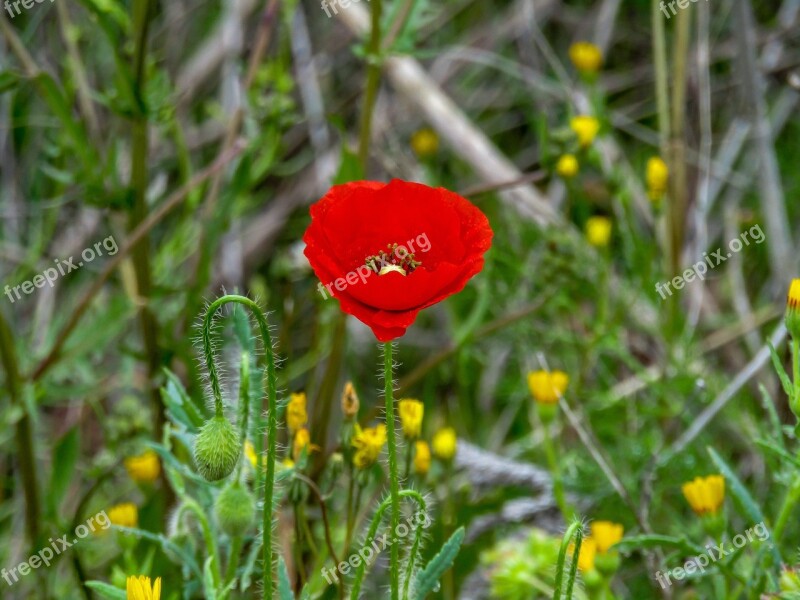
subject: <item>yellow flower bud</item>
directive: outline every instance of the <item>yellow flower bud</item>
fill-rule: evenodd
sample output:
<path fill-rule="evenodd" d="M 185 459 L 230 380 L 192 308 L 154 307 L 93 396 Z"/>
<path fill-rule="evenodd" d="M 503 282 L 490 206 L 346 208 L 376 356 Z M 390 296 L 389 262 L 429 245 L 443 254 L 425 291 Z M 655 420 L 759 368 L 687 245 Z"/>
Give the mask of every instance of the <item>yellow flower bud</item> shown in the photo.
<path fill-rule="evenodd" d="M 125 468 L 132 480 L 138 483 L 149 483 L 158 479 L 161 471 L 160 461 L 157 453 L 152 450 L 147 450 L 141 455 L 129 457 L 124 460 L 124 464 Z"/>
<path fill-rule="evenodd" d="M 356 467 L 360 469 L 365 469 L 373 465 L 377 460 L 382 450 L 388 439 L 386 425 L 380 424 L 375 427 L 362 429 L 357 423 L 352 440 L 352 445 L 356 450 L 353 457 L 353 461 Z"/>
<path fill-rule="evenodd" d="M 286 421 L 289 431 L 293 434 L 304 427 L 307 423 L 308 419 L 306 407 L 307 400 L 305 393 L 294 393 L 290 395 L 290 400 L 286 408 Z"/>
<path fill-rule="evenodd" d="M 667 164 L 659 157 L 651 157 L 648 161 L 646 169 L 646 182 L 649 196 L 651 200 L 656 201 L 660 199 L 667 191 L 669 172 Z"/>
<path fill-rule="evenodd" d="M 715 515 L 718 513 L 724 502 L 725 490 L 725 481 L 723 475 L 711 475 L 706 477 L 697 477 L 690 482 L 683 484 L 682 491 L 687 501 L 690 505 L 693 511 L 699 516 L 703 516 L 708 514 Z"/>
<path fill-rule="evenodd" d="M 114 525 L 131 528 L 134 528 L 138 526 L 138 510 L 135 504 L 131 503 L 123 503 L 114 506 L 108 509 L 107 514 L 109 521 Z"/>
<path fill-rule="evenodd" d="M 415 154 L 420 158 L 427 158 L 433 156 L 438 151 L 439 143 L 438 135 L 431 129 L 427 128 L 423 128 L 414 133 L 411 139 L 411 147 Z"/>
<path fill-rule="evenodd" d="M 602 216 L 595 216 L 588 219 L 586 225 L 586 237 L 588 242 L 593 246 L 600 248 L 607 247 L 611 239 L 612 227 L 612 223 L 609 218 Z"/>
<path fill-rule="evenodd" d="M 564 179 L 569 179 L 577 175 L 579 168 L 579 164 L 577 158 L 571 154 L 565 154 L 560 157 L 556 165 L 556 171 L 558 175 Z"/>
<path fill-rule="evenodd" d="M 404 436 L 409 439 L 415 439 L 419 437 L 421 433 L 421 427 L 424 411 L 424 404 L 418 400 L 414 399 L 401 399 L 398 404 L 398 411 Z"/>
<path fill-rule="evenodd" d="M 571 119 L 570 126 L 572 130 L 575 134 L 581 147 L 586 148 L 591 145 L 599 132 L 600 128 L 600 123 L 596 118 L 586 115 L 580 115 Z"/>
<path fill-rule="evenodd" d="M 417 474 L 424 475 L 428 473 L 431 461 L 431 453 L 429 445 L 424 441 L 420 440 L 415 443 L 414 469 Z"/>
<path fill-rule="evenodd" d="M 589 74 L 594 74 L 599 70 L 603 63 L 603 57 L 601 49 L 592 43 L 581 41 L 571 45 L 569 49 L 569 55 L 572 62 L 576 69 L 582 73 Z"/>
<path fill-rule="evenodd" d="M 342 411 L 346 419 L 351 419 L 357 416 L 360 404 L 358 397 L 352 382 L 347 382 L 345 385 L 341 400 Z"/>
<path fill-rule="evenodd" d="M 542 370 L 528 373 L 528 384 L 530 392 L 536 402 L 541 404 L 548 405 L 557 404 L 560 398 L 565 392 L 568 386 L 569 378 L 567 374 L 561 371 L 547 371 Z"/>
<path fill-rule="evenodd" d="M 433 438 L 433 451 L 436 456 L 444 461 L 448 461 L 452 460 L 456 453 L 457 445 L 457 438 L 454 428 L 447 427 L 438 431 Z"/>

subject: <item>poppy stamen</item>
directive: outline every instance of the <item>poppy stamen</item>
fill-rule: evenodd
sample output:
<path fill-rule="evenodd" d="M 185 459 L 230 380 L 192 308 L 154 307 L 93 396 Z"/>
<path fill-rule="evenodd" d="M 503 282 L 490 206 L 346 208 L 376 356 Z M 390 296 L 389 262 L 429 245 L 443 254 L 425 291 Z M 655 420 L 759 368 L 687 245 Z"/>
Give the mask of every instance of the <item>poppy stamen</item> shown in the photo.
<path fill-rule="evenodd" d="M 404 276 L 412 272 L 423 263 L 415 259 L 414 253 L 410 253 L 405 246 L 395 243 L 393 244 L 387 244 L 387 250 L 382 250 L 377 254 L 368 256 L 365 260 L 365 265 L 379 275 L 384 275 L 391 272 L 397 272 Z"/>

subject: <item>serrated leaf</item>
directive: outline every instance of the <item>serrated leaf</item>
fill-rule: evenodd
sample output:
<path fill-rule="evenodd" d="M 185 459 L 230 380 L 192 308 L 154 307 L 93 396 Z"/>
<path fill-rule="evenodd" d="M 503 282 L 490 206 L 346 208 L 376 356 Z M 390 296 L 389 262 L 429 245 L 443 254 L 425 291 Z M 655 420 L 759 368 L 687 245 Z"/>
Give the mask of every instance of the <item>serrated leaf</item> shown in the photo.
<path fill-rule="evenodd" d="M 465 529 L 461 526 L 448 540 L 442 547 L 438 554 L 434 556 L 424 569 L 417 575 L 414 588 L 414 596 L 416 600 L 424 600 L 428 594 L 432 592 L 445 572 L 452 566 L 463 542 L 465 534 Z"/>
<path fill-rule="evenodd" d="M 167 378 L 167 384 L 161 388 L 162 398 L 173 421 L 182 425 L 190 432 L 197 433 L 205 420 L 205 416 L 200 411 L 186 391 L 183 385 L 176 375 L 167 369 L 163 369 Z"/>

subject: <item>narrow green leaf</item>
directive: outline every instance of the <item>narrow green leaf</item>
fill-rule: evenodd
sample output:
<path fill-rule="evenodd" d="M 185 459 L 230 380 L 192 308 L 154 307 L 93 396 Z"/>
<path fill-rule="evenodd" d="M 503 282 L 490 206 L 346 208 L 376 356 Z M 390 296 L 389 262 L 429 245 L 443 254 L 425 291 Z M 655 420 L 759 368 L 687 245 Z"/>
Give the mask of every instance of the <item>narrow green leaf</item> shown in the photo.
<path fill-rule="evenodd" d="M 415 588 L 414 592 L 416 600 L 424 600 L 434 589 L 443 575 L 452 565 L 459 551 L 465 535 L 465 529 L 461 526 L 449 539 L 442 547 L 440 551 L 417 576 L 415 583 Z"/>
<path fill-rule="evenodd" d="M 712 448 L 708 446 L 707 450 L 712 460 L 725 478 L 726 482 L 726 487 L 729 491 L 740 513 L 748 519 L 751 525 L 762 523 L 766 526 L 766 520 L 757 503 L 735 473 L 718 453 Z M 773 552 L 778 564 L 782 562 L 779 550 L 773 545 Z"/>
<path fill-rule="evenodd" d="M 278 563 L 278 592 L 279 600 L 295 600 L 285 562 L 282 556 L 279 556 Z"/>
<path fill-rule="evenodd" d="M 126 591 L 115 587 L 100 581 L 86 581 L 86 586 L 100 595 L 100 597 L 110 600 L 127 600 L 127 595 Z"/>
<path fill-rule="evenodd" d="M 772 361 L 774 368 L 777 373 L 782 384 L 782 386 L 789 400 L 793 397 L 793 387 L 790 379 L 775 349 L 769 341 L 768 346 L 770 350 Z"/>
<path fill-rule="evenodd" d="M 77 427 L 73 427 L 58 443 L 53 451 L 53 455 L 49 500 L 51 510 L 55 513 L 61 500 L 64 496 L 69 485 L 72 480 L 79 453 L 79 439 Z"/>
<path fill-rule="evenodd" d="M 212 569 L 213 558 L 209 556 L 205 562 L 204 567 L 203 585 L 204 589 L 204 596 L 206 600 L 216 600 L 217 596 L 216 587 L 214 582 L 213 567 Z"/>

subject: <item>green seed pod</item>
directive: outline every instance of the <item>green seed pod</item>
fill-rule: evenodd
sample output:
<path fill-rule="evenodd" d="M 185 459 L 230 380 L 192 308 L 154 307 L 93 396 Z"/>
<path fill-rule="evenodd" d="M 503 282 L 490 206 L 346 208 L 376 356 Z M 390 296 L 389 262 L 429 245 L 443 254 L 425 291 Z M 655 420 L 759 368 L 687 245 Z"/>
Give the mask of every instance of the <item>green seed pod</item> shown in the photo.
<path fill-rule="evenodd" d="M 195 442 L 194 456 L 198 471 L 207 481 L 216 481 L 227 477 L 234 469 L 240 457 L 242 445 L 237 431 L 229 421 L 223 417 L 217 416 L 209 420 L 203 425 Z"/>
<path fill-rule="evenodd" d="M 255 502 L 252 496 L 242 485 L 237 482 L 225 488 L 219 495 L 216 502 L 215 509 L 218 522 L 222 530 L 231 537 L 243 535 L 253 526 L 255 510 Z"/>

